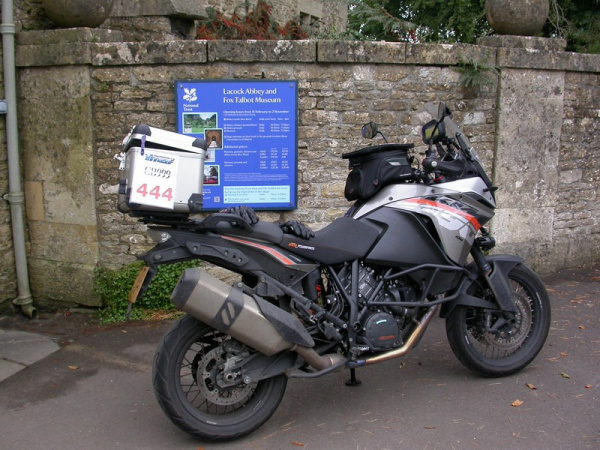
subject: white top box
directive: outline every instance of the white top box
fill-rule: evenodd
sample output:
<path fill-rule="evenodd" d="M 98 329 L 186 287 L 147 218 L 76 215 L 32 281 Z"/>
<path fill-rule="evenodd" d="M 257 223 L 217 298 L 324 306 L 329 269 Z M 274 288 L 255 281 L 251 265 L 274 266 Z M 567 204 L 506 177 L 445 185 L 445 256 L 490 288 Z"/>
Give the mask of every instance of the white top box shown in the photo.
<path fill-rule="evenodd" d="M 125 152 L 131 147 L 138 147 L 145 148 L 146 146 L 156 149 L 182 151 L 194 153 L 201 153 L 206 151 L 207 145 L 205 140 L 153 127 L 143 124 L 135 125 L 123 141 L 123 151 Z"/>
<path fill-rule="evenodd" d="M 200 212 L 202 207 L 204 168 L 204 161 L 206 157 L 206 140 L 200 139 L 140 124 L 134 127 L 123 141 L 124 163 L 120 171 L 119 194 L 118 208 L 121 212 L 136 216 L 188 214 Z"/>

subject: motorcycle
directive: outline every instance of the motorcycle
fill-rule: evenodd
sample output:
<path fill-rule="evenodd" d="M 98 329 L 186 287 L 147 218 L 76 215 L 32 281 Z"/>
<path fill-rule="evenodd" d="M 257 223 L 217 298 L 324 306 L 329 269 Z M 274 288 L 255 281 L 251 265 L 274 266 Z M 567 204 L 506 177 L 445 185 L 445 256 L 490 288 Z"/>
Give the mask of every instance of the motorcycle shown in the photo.
<path fill-rule="evenodd" d="M 350 163 L 344 196 L 354 202 L 347 214 L 314 233 L 297 221 L 281 225 L 260 221 L 251 209 L 242 206 L 214 213 L 201 220 L 145 212 L 141 215 L 156 246 L 140 258 L 147 263 L 130 296 L 132 302 L 143 294 L 159 264 L 200 259 L 240 274 L 240 280 L 231 286 L 198 268 L 186 269 L 171 296 L 175 306 L 187 314 L 176 320 L 158 345 L 153 365 L 153 384 L 157 400 L 166 415 L 181 429 L 204 440 L 230 440 L 253 432 L 273 415 L 284 395 L 288 379 L 317 377 L 348 368 L 354 381 L 355 369 L 401 357 L 416 346 L 436 313 L 445 320 L 447 336 L 454 354 L 465 367 L 487 378 L 511 375 L 526 367 L 540 351 L 548 334 L 551 317 L 549 297 L 539 277 L 517 256 L 487 254 L 496 243 L 484 226 L 492 219 L 496 205 L 495 190 L 472 146 L 450 118 L 451 111 L 441 102 L 436 117 L 422 127 L 422 138 L 428 149 L 421 163 L 411 156 L 412 144 L 390 144 L 374 121 L 363 126 L 362 135 L 369 140 L 381 135 L 385 142 L 342 155 Z"/>

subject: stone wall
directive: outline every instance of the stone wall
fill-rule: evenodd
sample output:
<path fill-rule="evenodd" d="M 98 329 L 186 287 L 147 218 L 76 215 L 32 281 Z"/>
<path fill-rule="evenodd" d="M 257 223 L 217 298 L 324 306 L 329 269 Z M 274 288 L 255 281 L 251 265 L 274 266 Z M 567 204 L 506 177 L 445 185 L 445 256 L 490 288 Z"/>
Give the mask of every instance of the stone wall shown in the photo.
<path fill-rule="evenodd" d="M 229 15 L 235 12 L 244 16 L 246 9 L 252 10 L 256 4 L 256 0 L 206 0 L 191 2 L 187 0 L 114 0 L 111 16 L 100 28 L 121 31 L 125 41 L 148 41 L 182 39 L 195 39 L 197 19 L 206 17 L 206 7 L 212 7 Z M 348 6 L 346 0 L 279 0 L 270 2 L 272 6 L 272 18 L 281 25 L 291 20 L 302 20 L 303 28 L 312 35 L 323 33 L 340 32 L 346 29 Z M 58 27 L 47 16 L 40 0 L 14 0 L 16 31 L 53 29 Z"/>
<path fill-rule="evenodd" d="M 527 262 L 543 273 L 600 259 L 600 219 L 598 211 L 598 132 L 600 117 L 600 56 L 484 46 L 341 42 L 331 41 L 263 42 L 189 41 L 123 42 L 121 33 L 104 30 L 60 30 L 18 34 L 19 97 L 28 220 L 31 236 L 30 263 L 33 295 L 35 300 L 96 305 L 91 289 L 94 267 L 99 265 L 117 267 L 130 262 L 150 245 L 142 225 L 115 210 L 119 163 L 112 158 L 119 150 L 122 138 L 134 124 L 143 123 L 172 130 L 175 126 L 173 84 L 175 79 L 295 79 L 299 81 L 298 210 L 284 213 L 260 213 L 263 220 L 297 218 L 317 229 L 345 212 L 349 205 L 342 196 L 347 166 L 339 155 L 367 144 L 360 136 L 361 125 L 370 120 L 378 121 L 390 141 L 415 142 L 417 154 L 425 149 L 420 144 L 419 129 L 429 117 L 423 112 L 424 103 L 445 100 L 455 112 L 454 117 L 477 148 L 500 190 L 498 214 L 491 227 L 499 241 L 498 252 L 510 251 L 525 257 Z M 495 63 L 501 70 L 491 85 L 464 89 L 459 84 L 458 63 L 469 60 Z"/>
<path fill-rule="evenodd" d="M 582 72 L 566 72 L 565 79 L 564 112 L 560 140 L 560 154 L 558 160 L 558 173 L 556 203 L 553 232 L 553 244 L 562 250 L 559 264 L 567 266 L 572 265 L 574 261 L 597 261 L 599 252 L 600 214 L 598 189 L 600 185 L 600 144 L 598 140 L 600 133 L 600 77 L 598 73 Z"/>

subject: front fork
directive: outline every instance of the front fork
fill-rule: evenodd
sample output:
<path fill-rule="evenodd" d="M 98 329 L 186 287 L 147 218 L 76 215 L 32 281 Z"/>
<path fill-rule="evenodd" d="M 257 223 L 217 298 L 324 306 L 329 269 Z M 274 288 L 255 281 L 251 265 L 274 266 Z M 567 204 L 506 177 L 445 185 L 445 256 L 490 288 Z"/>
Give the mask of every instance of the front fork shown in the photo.
<path fill-rule="evenodd" d="M 478 245 L 474 245 L 471 250 L 471 254 L 480 274 L 485 280 L 498 306 L 502 313 L 502 317 L 490 326 L 493 329 L 497 329 L 508 322 L 513 322 L 518 311 L 512 297 L 512 293 L 510 288 L 508 274 L 513 267 L 521 262 L 519 258 L 508 256 L 504 257 L 501 255 L 493 259 L 493 268 L 490 264 L 483 253 L 482 249 Z"/>

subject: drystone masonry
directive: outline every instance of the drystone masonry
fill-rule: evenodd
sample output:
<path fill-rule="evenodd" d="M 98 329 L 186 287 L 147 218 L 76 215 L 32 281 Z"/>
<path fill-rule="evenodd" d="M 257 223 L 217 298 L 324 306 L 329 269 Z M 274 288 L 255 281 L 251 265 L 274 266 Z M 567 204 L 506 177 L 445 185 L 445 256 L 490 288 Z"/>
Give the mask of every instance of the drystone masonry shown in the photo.
<path fill-rule="evenodd" d="M 574 261 L 598 261 L 598 241 L 597 237 L 600 232 L 599 188 L 600 184 L 600 147 L 599 143 L 600 131 L 600 77 L 598 73 L 584 72 L 568 72 L 565 76 L 564 112 L 560 138 L 560 151 L 558 161 L 558 175 L 555 212 L 553 224 L 553 245 L 561 249 L 559 265 L 566 266 L 572 265 Z"/>
<path fill-rule="evenodd" d="M 427 102 L 445 101 L 454 111 L 454 116 L 477 149 L 498 187 L 499 209 L 491 229 L 498 239 L 497 252 L 515 252 L 542 273 L 600 259 L 599 175 L 600 81 L 600 56 L 570 54 L 558 51 L 485 45 L 424 45 L 327 41 L 203 42 L 190 40 L 141 42 L 124 42 L 120 32 L 82 29 L 19 33 L 17 53 L 21 139 L 30 245 L 29 256 L 32 289 L 37 302 L 98 305 L 91 289 L 96 266 L 118 267 L 131 262 L 150 245 L 144 225 L 116 211 L 118 164 L 114 157 L 131 126 L 141 123 L 172 130 L 175 126 L 174 80 L 186 79 L 239 79 L 298 80 L 298 176 L 299 208 L 293 212 L 261 212 L 261 220 L 299 219 L 316 229 L 345 213 L 350 204 L 342 197 L 347 168 L 341 154 L 370 144 L 359 136 L 361 125 L 370 120 L 378 121 L 390 141 L 416 143 L 414 155 L 421 158 L 420 128 L 430 117 L 423 109 Z M 459 67 L 463 61 L 486 62 L 500 69 L 489 85 L 461 88 Z"/>

